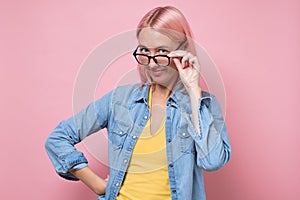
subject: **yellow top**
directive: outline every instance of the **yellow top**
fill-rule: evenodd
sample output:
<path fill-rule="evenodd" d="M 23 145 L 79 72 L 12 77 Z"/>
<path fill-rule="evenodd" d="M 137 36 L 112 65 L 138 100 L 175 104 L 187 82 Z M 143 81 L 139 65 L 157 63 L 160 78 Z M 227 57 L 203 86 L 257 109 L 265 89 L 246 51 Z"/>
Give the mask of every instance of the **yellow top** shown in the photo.
<path fill-rule="evenodd" d="M 121 187 L 118 195 L 116 200 L 134 200 L 138 199 L 149 200 L 164 200 L 171 199 L 169 184 L 168 172 L 166 154 L 165 131 L 165 120 L 163 120 L 156 134 L 152 136 L 150 130 L 150 119 L 149 119 L 138 140 L 134 148 L 127 172 L 122 186 Z M 151 109 L 151 96 L 152 92 L 150 86 L 149 97 L 149 106 Z"/>

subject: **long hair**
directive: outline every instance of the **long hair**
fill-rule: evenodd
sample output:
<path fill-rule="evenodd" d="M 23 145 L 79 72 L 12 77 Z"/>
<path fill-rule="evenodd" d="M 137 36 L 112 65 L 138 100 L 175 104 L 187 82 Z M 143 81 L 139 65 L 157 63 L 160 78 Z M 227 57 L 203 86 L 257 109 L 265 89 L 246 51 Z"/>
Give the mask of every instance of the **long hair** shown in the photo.
<path fill-rule="evenodd" d="M 177 8 L 170 6 L 163 7 L 157 7 L 151 10 L 147 13 L 144 16 L 140 21 L 137 27 L 136 37 L 138 38 L 140 33 L 142 29 L 147 28 L 152 28 L 157 31 L 165 35 L 171 39 L 180 43 L 186 40 L 184 47 L 185 49 L 195 55 L 196 55 L 196 51 L 191 30 L 187 20 L 181 12 Z M 138 65 L 138 69 L 140 76 L 142 84 L 147 81 L 146 75 L 144 70 L 142 70 L 142 66 Z"/>

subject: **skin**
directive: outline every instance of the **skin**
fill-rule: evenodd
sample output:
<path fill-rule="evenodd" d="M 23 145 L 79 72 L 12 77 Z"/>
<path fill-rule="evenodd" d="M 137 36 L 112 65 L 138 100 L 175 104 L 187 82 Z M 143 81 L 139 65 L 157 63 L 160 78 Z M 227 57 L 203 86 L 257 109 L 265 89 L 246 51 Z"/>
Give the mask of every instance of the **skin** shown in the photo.
<path fill-rule="evenodd" d="M 199 71 L 200 67 L 197 57 L 186 51 L 182 50 L 173 51 L 179 46 L 178 42 L 172 40 L 168 37 L 150 28 L 145 28 L 140 33 L 138 38 L 139 44 L 143 49 L 143 53 L 150 55 L 165 54 L 172 58 L 170 65 L 166 67 L 160 67 L 151 59 L 149 66 L 145 67 L 148 75 L 154 83 L 155 87 L 152 91 L 152 95 L 151 118 L 150 116 L 151 124 L 150 128 L 152 136 L 156 133 L 162 122 L 165 115 L 166 106 L 166 102 L 176 84 L 180 81 L 183 83 L 190 98 L 193 118 L 194 124 L 199 134 L 200 132 L 198 122 L 198 99 L 201 98 L 201 89 L 198 84 L 198 82 L 200 75 Z M 70 172 L 88 186 L 93 191 L 97 194 L 100 195 L 105 193 L 108 177 L 105 180 L 100 177 L 91 169 L 88 166 L 78 170 L 71 170 Z"/>

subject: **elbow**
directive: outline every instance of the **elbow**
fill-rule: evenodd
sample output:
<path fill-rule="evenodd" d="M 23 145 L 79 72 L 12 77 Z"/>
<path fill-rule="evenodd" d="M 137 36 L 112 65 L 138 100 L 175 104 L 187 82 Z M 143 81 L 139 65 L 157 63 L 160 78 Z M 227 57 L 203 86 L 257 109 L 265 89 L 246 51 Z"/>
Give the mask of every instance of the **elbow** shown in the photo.
<path fill-rule="evenodd" d="M 50 152 L 48 151 L 52 148 L 50 148 L 51 146 L 51 142 L 49 138 L 50 137 L 48 137 L 45 142 L 44 145 L 44 150 L 45 148 L 46 152 Z"/>
<path fill-rule="evenodd" d="M 206 171 L 210 172 L 215 171 L 219 169 L 223 166 L 225 165 L 225 163 L 220 161 L 221 162 L 207 163 L 203 165 L 202 164 L 202 168 Z"/>
<path fill-rule="evenodd" d="M 46 140 L 44 144 L 44 148 L 48 154 L 49 155 L 53 153 L 56 148 L 56 144 L 55 146 L 56 143 L 53 138 L 52 139 L 50 135 Z"/>
<path fill-rule="evenodd" d="M 220 160 L 217 161 L 217 160 L 213 161 L 207 161 L 203 162 L 202 167 L 205 171 L 215 171 L 219 169 L 223 166 L 224 166 L 224 162 L 223 162 Z"/>
<path fill-rule="evenodd" d="M 207 171 L 215 171 L 219 169 L 225 165 L 229 160 L 231 155 L 231 152 L 229 151 L 225 151 L 220 155 L 215 157 L 213 156 L 208 156 L 202 160 L 202 168 Z"/>

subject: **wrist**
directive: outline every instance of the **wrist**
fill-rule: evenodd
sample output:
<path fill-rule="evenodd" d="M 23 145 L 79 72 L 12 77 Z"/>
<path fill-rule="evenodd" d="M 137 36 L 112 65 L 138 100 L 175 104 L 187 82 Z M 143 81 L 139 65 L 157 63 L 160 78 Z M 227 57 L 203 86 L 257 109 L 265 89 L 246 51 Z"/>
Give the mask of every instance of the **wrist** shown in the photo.
<path fill-rule="evenodd" d="M 99 177 L 97 177 L 97 183 L 99 184 L 94 185 L 94 188 L 92 189 L 96 194 L 100 195 L 105 194 L 106 187 L 106 183 L 108 183 L 103 179 Z"/>
<path fill-rule="evenodd" d="M 200 85 L 195 85 L 193 86 L 189 86 L 191 87 L 187 88 L 187 93 L 188 91 L 189 96 L 194 97 L 198 99 L 202 97 L 202 89 L 198 86 Z"/>

